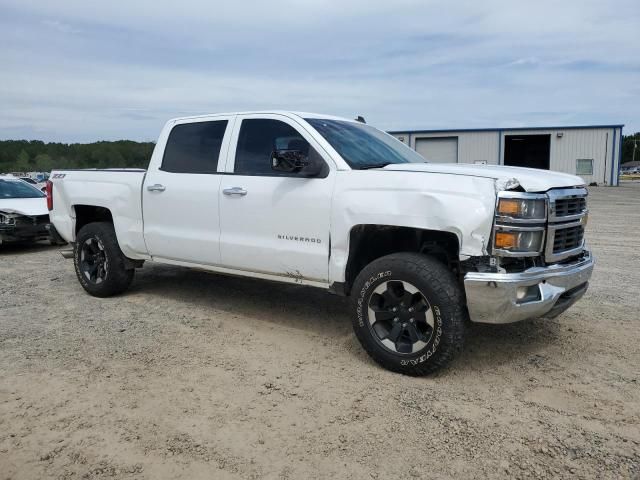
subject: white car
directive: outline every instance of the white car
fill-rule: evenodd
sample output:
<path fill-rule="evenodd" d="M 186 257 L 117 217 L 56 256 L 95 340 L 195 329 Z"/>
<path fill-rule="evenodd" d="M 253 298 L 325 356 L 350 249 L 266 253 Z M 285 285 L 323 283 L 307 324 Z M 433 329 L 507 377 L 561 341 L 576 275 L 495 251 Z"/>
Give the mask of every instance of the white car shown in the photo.
<path fill-rule="evenodd" d="M 51 239 L 51 229 L 45 194 L 34 186 L 17 177 L 9 176 L 0 176 L 0 243 L 15 242 L 27 242 Z"/>
<path fill-rule="evenodd" d="M 89 294 L 104 297 L 125 291 L 144 261 L 193 267 L 210 271 L 313 286 L 352 297 L 352 319 L 356 335 L 368 353 L 387 369 L 413 375 L 428 374 L 447 364 L 462 347 L 465 321 L 503 323 L 559 314 L 585 294 L 594 263 L 584 241 L 587 191 L 580 177 L 547 171 L 503 166 L 426 163 L 424 158 L 388 134 L 359 122 L 324 115 L 287 112 L 256 112 L 183 118 L 169 121 L 160 135 L 147 170 L 73 170 L 52 172 L 48 199 L 52 221 L 62 237 L 75 247 L 64 255 L 74 259 L 78 281 Z"/>
<path fill-rule="evenodd" d="M 39 182 L 35 180 L 30 177 L 18 177 L 22 180 L 32 185 L 37 188 L 44 193 L 45 191 L 46 193 L 46 182 Z"/>

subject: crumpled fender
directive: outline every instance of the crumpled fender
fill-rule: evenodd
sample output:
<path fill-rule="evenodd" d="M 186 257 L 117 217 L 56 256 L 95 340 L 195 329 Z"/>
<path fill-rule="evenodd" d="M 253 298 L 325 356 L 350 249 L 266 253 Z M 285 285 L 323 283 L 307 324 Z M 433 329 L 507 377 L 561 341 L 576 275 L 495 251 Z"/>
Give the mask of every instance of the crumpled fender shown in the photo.
<path fill-rule="evenodd" d="M 331 282 L 343 282 L 348 258 L 350 231 L 355 225 L 372 224 L 408 227 L 454 233 L 458 237 L 461 258 L 487 255 L 494 215 L 496 196 L 496 187 L 494 179 L 471 176 L 433 173 L 426 175 L 417 173 L 366 170 L 338 174 L 334 194 L 331 223 L 332 237 L 329 275 Z"/>

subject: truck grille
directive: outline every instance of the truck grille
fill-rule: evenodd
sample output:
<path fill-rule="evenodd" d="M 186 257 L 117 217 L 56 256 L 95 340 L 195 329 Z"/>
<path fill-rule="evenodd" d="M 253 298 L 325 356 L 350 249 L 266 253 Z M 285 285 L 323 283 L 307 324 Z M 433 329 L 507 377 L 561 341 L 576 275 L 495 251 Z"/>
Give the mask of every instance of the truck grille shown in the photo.
<path fill-rule="evenodd" d="M 586 202 L 587 190 L 583 188 L 576 189 L 564 189 L 552 190 L 548 191 L 549 201 L 549 221 L 547 229 L 547 235 L 545 253 L 545 261 L 550 262 L 557 262 L 569 257 L 580 254 L 584 248 L 584 229 L 588 212 Z"/>
<path fill-rule="evenodd" d="M 581 214 L 586 210 L 586 198 L 582 197 L 578 197 L 576 198 L 561 198 L 556 200 L 555 205 L 555 216 L 559 218 L 564 217 L 572 216 L 576 215 Z"/>
<path fill-rule="evenodd" d="M 584 235 L 584 228 L 581 224 L 576 226 L 555 230 L 555 233 L 553 241 L 553 253 L 557 254 L 580 247 L 582 246 Z"/>

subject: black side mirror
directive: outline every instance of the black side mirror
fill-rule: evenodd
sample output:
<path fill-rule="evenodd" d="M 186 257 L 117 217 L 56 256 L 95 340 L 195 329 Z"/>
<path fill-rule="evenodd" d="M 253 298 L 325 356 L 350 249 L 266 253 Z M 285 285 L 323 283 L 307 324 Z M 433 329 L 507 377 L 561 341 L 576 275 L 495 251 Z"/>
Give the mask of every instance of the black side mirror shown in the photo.
<path fill-rule="evenodd" d="M 322 166 L 299 150 L 290 150 L 282 149 L 280 150 L 273 150 L 271 157 L 271 166 L 273 170 L 284 173 L 300 173 L 301 176 L 312 177 L 319 175 Z"/>
<path fill-rule="evenodd" d="M 286 150 L 282 149 L 280 150 L 273 150 L 271 157 L 271 161 L 272 169 L 278 171 L 286 173 L 297 173 L 303 168 L 308 165 L 307 158 L 300 150 Z"/>

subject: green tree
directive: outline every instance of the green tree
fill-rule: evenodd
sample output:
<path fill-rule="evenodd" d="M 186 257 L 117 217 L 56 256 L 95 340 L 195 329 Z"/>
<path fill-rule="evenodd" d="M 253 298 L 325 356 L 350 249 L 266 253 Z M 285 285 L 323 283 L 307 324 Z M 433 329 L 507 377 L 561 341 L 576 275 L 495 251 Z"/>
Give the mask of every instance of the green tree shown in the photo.
<path fill-rule="evenodd" d="M 30 158 L 28 153 L 23 149 L 18 155 L 15 162 L 15 171 L 26 172 L 30 170 Z"/>
<path fill-rule="evenodd" d="M 34 167 L 36 171 L 43 172 L 50 172 L 54 167 L 53 161 L 50 155 L 45 153 L 37 154 L 34 160 Z"/>
<path fill-rule="evenodd" d="M 637 144 L 637 148 L 635 152 L 635 160 L 640 162 L 640 132 L 635 133 L 635 134 L 623 137 L 622 158 L 622 163 L 629 162 L 633 160 L 633 153 L 635 145 L 633 144 Z"/>
<path fill-rule="evenodd" d="M 125 140 L 110 142 L 105 141 L 86 144 L 45 143 L 41 141 L 11 140 L 0 141 L 0 173 L 19 171 L 48 171 L 54 169 L 132 167 L 139 167 L 146 168 L 155 146 L 153 142 L 137 142 Z"/>

